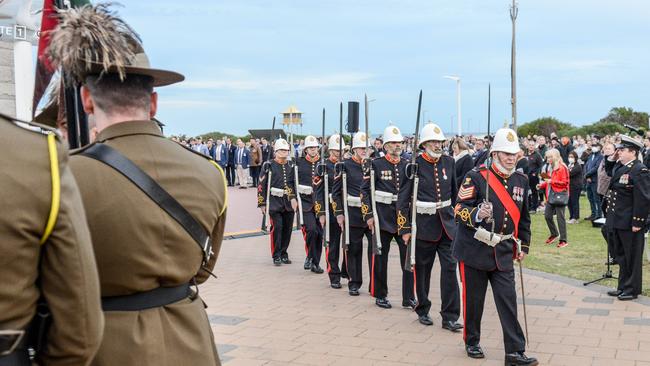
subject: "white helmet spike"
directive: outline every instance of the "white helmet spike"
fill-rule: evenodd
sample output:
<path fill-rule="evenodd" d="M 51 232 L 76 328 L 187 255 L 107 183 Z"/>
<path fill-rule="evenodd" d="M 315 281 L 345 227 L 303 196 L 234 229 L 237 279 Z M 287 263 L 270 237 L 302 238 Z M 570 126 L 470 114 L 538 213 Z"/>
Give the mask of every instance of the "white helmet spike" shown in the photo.
<path fill-rule="evenodd" d="M 425 143 L 429 141 L 445 141 L 446 139 L 441 128 L 437 124 L 431 123 L 427 123 L 422 129 L 420 134 L 420 138 L 419 145 L 420 147 Z"/>
<path fill-rule="evenodd" d="M 502 128 L 496 131 L 493 142 L 491 148 L 490 152 L 503 152 L 507 153 L 514 154 L 520 151 L 520 147 L 518 138 L 517 134 L 513 129 L 507 128 Z"/>
<path fill-rule="evenodd" d="M 312 135 L 309 135 L 305 137 L 304 144 L 304 148 L 315 147 L 320 147 L 320 145 L 316 137 Z"/>
<path fill-rule="evenodd" d="M 352 143 L 352 149 L 359 148 L 365 148 L 366 146 L 367 135 L 363 132 L 358 132 L 354 134 L 354 135 Z"/>
<path fill-rule="evenodd" d="M 393 142 L 401 142 L 405 141 L 398 127 L 393 125 L 392 126 L 392 122 L 388 122 L 391 123 L 385 129 L 383 135 L 383 144 L 385 145 L 386 143 Z"/>
<path fill-rule="evenodd" d="M 288 151 L 290 150 L 288 142 L 283 138 L 278 138 L 275 142 L 274 146 L 274 150 L 284 150 Z"/>

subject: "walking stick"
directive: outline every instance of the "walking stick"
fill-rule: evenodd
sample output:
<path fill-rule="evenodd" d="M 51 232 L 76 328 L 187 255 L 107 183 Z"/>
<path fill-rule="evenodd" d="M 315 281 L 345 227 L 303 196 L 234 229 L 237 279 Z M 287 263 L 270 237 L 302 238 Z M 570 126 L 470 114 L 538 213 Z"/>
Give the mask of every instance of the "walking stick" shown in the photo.
<path fill-rule="evenodd" d="M 521 259 L 518 259 L 519 271 L 521 287 L 522 297 L 522 301 L 524 316 L 525 333 L 526 339 L 526 343 L 528 346 L 529 341 L 526 306 L 525 296 L 525 292 L 523 274 L 523 270 L 522 263 Z M 521 243 L 517 238 L 516 240 L 517 244 L 518 254 L 519 256 L 521 253 Z"/>

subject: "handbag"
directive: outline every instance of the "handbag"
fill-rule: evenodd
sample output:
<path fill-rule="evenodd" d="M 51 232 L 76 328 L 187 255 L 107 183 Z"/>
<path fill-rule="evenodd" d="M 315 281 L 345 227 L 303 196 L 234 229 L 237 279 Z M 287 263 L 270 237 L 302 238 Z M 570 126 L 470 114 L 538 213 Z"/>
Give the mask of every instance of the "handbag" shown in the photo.
<path fill-rule="evenodd" d="M 548 203 L 554 206 L 565 206 L 568 204 L 569 198 L 569 192 L 567 191 L 562 191 L 558 192 L 553 190 L 552 187 L 549 189 L 548 202 Z"/>

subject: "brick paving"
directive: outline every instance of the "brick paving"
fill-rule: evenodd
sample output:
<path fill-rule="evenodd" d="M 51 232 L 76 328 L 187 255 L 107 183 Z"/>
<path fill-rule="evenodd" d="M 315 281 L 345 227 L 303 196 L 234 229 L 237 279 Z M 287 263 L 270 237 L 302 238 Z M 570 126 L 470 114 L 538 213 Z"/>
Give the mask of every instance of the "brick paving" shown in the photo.
<path fill-rule="evenodd" d="M 271 262 L 268 236 L 258 236 L 224 241 L 216 269 L 216 278 L 201 287 L 201 294 L 208 305 L 208 312 L 223 363 L 228 366 L 245 365 L 503 365 L 502 335 L 495 307 L 490 292 L 487 298 L 482 327 L 482 344 L 487 357 L 483 361 L 466 358 L 461 334 L 453 334 L 440 328 L 440 316 L 434 311 L 439 308 L 439 266 L 434 267 L 431 292 L 433 326 L 427 327 L 420 325 L 414 312 L 397 306 L 389 310 L 379 309 L 367 292 L 368 270 L 364 266 L 364 284 L 360 297 L 349 297 L 344 280 L 342 290 L 331 289 L 326 274 L 318 275 L 302 269 L 304 250 L 300 232 L 294 232 L 289 252 L 294 264 L 275 267 Z M 605 294 L 606 288 L 598 285 L 583 287 L 580 281 L 526 269 L 525 282 L 529 330 L 528 353 L 538 358 L 543 365 L 623 365 L 650 366 L 650 299 L 641 297 L 633 302 L 614 301 Z M 254 201 L 254 190 L 231 189 L 228 230 L 257 230 L 260 224 L 258 212 L 237 203 Z M 389 274 L 389 298 L 394 305 L 401 305 L 401 281 L 397 249 L 391 252 Z M 522 312 L 520 300 L 520 320 L 523 326 Z"/>
<path fill-rule="evenodd" d="M 317 275 L 302 269 L 304 254 L 300 234 L 295 232 L 290 250 L 294 264 L 275 267 L 271 264 L 268 237 L 264 236 L 224 241 L 217 267 L 218 280 L 211 280 L 201 288 L 201 294 L 209 306 L 208 311 L 222 359 L 226 365 L 445 365 L 502 365 L 503 350 L 501 330 L 494 305 L 489 294 L 484 316 L 482 344 L 488 356 L 485 360 L 472 360 L 465 357 L 461 335 L 442 330 L 439 317 L 433 312 L 434 326 L 426 327 L 419 324 L 413 311 L 397 307 L 387 310 L 377 308 L 364 285 L 361 297 L 350 297 L 345 289 L 335 290 L 330 288 L 326 275 Z M 633 302 L 610 301 L 601 286 L 583 287 L 576 281 L 565 279 L 559 282 L 555 277 L 527 270 L 525 274 L 530 337 L 529 352 L 548 365 L 650 365 L 650 306 L 639 301 Z M 389 298 L 398 306 L 401 299 L 397 251 L 393 251 L 389 272 Z M 438 275 L 435 267 L 431 298 L 434 310 L 439 306 Z M 365 283 L 369 272 L 364 267 Z"/>

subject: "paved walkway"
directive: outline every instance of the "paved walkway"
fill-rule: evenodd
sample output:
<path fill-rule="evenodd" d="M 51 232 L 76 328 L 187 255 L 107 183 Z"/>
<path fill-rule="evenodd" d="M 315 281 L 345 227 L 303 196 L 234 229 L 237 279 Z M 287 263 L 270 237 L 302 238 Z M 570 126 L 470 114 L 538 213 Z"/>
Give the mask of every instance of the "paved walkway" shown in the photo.
<path fill-rule="evenodd" d="M 500 327 L 492 297 L 488 294 L 483 321 L 482 345 L 487 355 L 486 360 L 472 360 L 465 356 L 461 335 L 441 330 L 439 314 L 432 312 L 434 326 L 427 327 L 420 325 L 414 312 L 397 307 L 387 310 L 377 308 L 367 292 L 367 268 L 364 268 L 364 285 L 360 297 L 350 297 L 345 288 L 337 290 L 331 289 L 326 274 L 318 275 L 302 269 L 304 251 L 300 234 L 295 231 L 290 249 L 293 264 L 274 267 L 271 262 L 268 235 L 225 241 L 216 267 L 217 279 L 212 279 L 201 288 L 201 294 L 209 306 L 208 310 L 222 360 L 226 366 L 251 365 L 502 365 L 504 352 Z M 650 301 L 646 298 L 633 302 L 619 302 L 607 296 L 602 286 L 583 287 L 580 282 L 527 270 L 525 276 L 530 341 L 528 353 L 537 357 L 544 365 L 650 365 Z M 389 271 L 389 298 L 395 306 L 401 304 L 398 250 L 392 250 Z M 437 264 L 431 290 L 432 309 L 440 308 Z M 523 328 L 521 305 L 519 311 Z"/>

